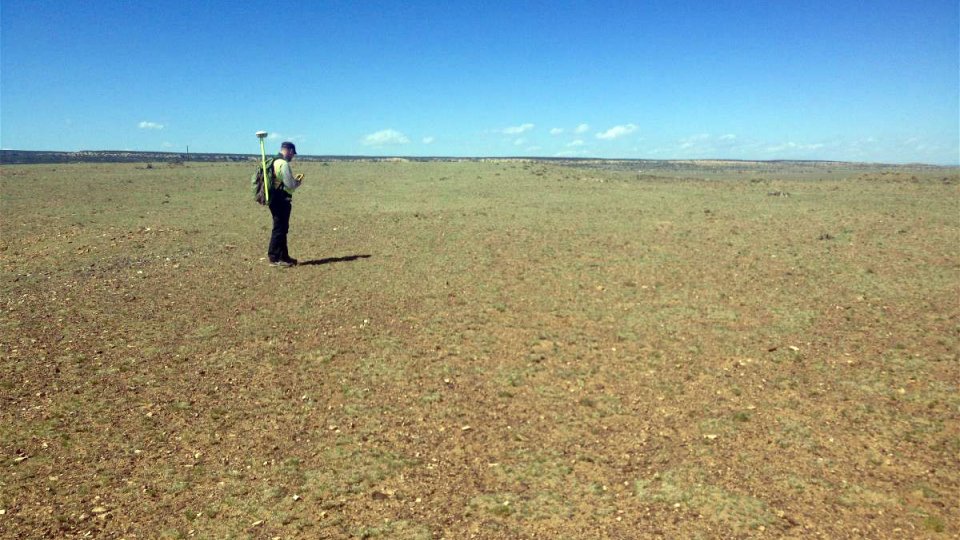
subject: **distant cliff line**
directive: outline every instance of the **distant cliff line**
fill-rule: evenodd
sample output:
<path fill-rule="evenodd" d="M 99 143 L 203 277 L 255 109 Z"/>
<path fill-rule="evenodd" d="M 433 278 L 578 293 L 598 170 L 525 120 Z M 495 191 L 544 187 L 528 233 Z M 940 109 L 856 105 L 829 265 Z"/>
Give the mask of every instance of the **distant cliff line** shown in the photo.
<path fill-rule="evenodd" d="M 238 162 L 253 161 L 259 158 L 259 154 L 198 153 L 156 152 L 132 151 L 79 151 L 73 152 L 51 151 L 0 150 L 0 164 L 91 163 L 136 163 L 153 162 L 166 163 L 189 162 Z M 321 161 L 343 159 L 338 157 L 313 156 L 298 155 L 298 161 Z"/>
<path fill-rule="evenodd" d="M 260 158 L 260 154 L 204 153 L 158 152 L 136 151 L 115 151 L 107 150 L 66 152 L 57 151 L 0 150 L 0 164 L 116 163 L 143 163 L 147 162 L 170 163 L 195 162 L 236 162 L 255 161 Z M 596 161 L 587 159 L 506 157 L 500 158 L 431 157 L 360 156 L 342 155 L 311 155 L 297 154 L 297 161 L 403 162 L 441 161 L 446 162 L 503 160 L 516 161 L 546 160 L 553 161 Z"/>
<path fill-rule="evenodd" d="M 708 159 L 661 160 L 639 159 L 564 158 L 514 156 L 494 157 L 408 157 L 308 155 L 299 154 L 297 160 L 303 162 L 432 162 L 545 162 L 587 167 L 596 166 L 628 170 L 639 169 L 673 169 L 693 167 L 744 169 L 774 165 L 783 166 L 827 167 L 838 168 L 867 166 L 885 168 L 957 168 L 922 164 L 891 164 L 809 160 L 765 160 Z M 68 152 L 60 151 L 0 150 L 0 165 L 23 164 L 104 163 L 149 163 L 222 162 L 253 162 L 259 158 L 259 154 L 154 152 L 134 151 L 115 151 L 105 150 Z"/>

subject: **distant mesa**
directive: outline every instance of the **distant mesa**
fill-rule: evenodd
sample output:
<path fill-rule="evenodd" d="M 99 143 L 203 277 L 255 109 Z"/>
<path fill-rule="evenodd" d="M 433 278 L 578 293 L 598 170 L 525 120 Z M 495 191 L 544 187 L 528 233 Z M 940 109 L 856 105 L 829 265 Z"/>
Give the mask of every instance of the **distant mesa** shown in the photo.
<path fill-rule="evenodd" d="M 604 159 L 594 158 L 505 156 L 501 157 L 450 157 L 318 155 L 297 155 L 298 162 L 378 162 L 382 163 L 425 162 L 503 162 L 522 163 L 539 162 L 560 164 L 580 167 L 632 171 L 641 173 L 670 170 L 686 170 L 691 168 L 704 168 L 713 170 L 754 171 L 758 168 L 807 166 L 811 168 L 840 167 L 866 164 L 850 162 L 799 160 L 775 160 L 769 161 L 721 159 L 656 160 L 642 159 Z M 243 162 L 252 162 L 261 158 L 258 154 L 153 152 L 104 150 L 67 152 L 54 151 L 0 150 L 0 165 L 25 164 L 96 163 L 126 163 Z M 903 167 L 920 168 L 943 168 L 938 166 L 921 164 L 897 165 L 873 163 L 872 166 L 881 166 L 894 169 Z"/>
<path fill-rule="evenodd" d="M 253 159 L 255 155 L 233 154 L 212 154 L 156 152 L 108 151 L 86 151 L 68 152 L 46 151 L 0 150 L 0 163 L 5 164 L 81 163 L 115 163 L 152 162 L 182 162 L 186 161 L 215 162 L 248 161 Z"/>
<path fill-rule="evenodd" d="M 0 150 L 0 164 L 48 164 L 71 163 L 140 163 L 147 162 L 170 163 L 195 162 L 238 162 L 255 161 L 260 158 L 260 154 L 200 153 L 154 152 L 132 151 L 112 151 L 106 150 L 69 152 L 53 151 Z M 462 158 L 439 158 L 360 156 L 314 156 L 298 154 L 297 161 L 361 161 L 384 162 L 433 161 L 462 161 Z"/>

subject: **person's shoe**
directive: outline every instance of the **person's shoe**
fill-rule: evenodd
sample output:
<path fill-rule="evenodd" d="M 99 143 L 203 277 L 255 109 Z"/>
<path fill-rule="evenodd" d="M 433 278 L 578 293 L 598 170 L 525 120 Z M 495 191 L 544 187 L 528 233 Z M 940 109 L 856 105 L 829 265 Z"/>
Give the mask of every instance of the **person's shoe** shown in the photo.
<path fill-rule="evenodd" d="M 292 266 L 296 266 L 298 263 L 297 259 L 291 258 L 292 257 L 287 257 L 280 260 L 284 261 L 288 263 Z"/>
<path fill-rule="evenodd" d="M 288 268 L 286 267 L 291 267 L 295 265 L 295 263 L 291 263 L 290 261 L 284 260 L 277 260 L 275 261 L 270 261 L 270 266 Z"/>

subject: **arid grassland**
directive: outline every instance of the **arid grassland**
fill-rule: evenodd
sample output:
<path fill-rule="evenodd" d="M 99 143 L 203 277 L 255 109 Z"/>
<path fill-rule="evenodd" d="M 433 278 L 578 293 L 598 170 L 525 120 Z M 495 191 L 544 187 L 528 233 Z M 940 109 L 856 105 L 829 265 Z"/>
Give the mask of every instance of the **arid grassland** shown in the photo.
<path fill-rule="evenodd" d="M 249 196 L 250 165 L 240 163 L 4 165 L 0 173 L 0 538 L 259 538 L 510 539 L 537 538 L 945 538 L 960 535 L 960 360 L 960 172 L 955 168 L 701 162 L 660 169 L 507 161 L 451 163 L 299 163 L 308 183 L 294 196 L 290 250 L 304 264 L 292 269 L 269 268 L 265 256 L 271 217 Z"/>

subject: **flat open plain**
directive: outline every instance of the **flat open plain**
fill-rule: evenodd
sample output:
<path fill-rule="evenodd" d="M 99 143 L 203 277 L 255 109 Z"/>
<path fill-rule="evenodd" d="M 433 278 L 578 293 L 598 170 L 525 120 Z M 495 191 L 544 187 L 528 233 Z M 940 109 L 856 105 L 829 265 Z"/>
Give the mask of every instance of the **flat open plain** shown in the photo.
<path fill-rule="evenodd" d="M 273 269 L 264 260 L 271 218 L 249 196 L 250 165 L 237 163 L 4 165 L 0 183 L 0 536 L 7 538 L 505 538 L 934 538 L 960 535 L 960 362 L 960 172 L 955 168 L 895 167 L 826 163 L 682 163 L 673 167 L 494 161 L 454 163 L 298 163 L 308 182 L 295 196 L 289 245 L 300 267 Z"/>

